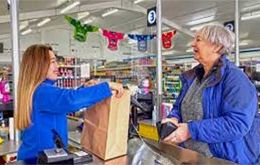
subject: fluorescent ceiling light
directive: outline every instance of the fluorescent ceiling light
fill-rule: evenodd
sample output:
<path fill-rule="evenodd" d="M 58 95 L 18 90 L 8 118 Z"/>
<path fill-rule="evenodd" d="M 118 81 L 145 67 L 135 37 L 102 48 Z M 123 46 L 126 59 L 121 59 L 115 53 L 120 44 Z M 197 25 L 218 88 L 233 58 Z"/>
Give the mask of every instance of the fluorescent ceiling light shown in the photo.
<path fill-rule="evenodd" d="M 192 43 L 192 41 L 190 42 L 185 46 L 187 47 L 191 47 Z"/>
<path fill-rule="evenodd" d="M 106 17 L 107 16 L 115 13 L 118 12 L 118 9 L 113 9 L 111 10 L 110 10 L 106 12 L 103 14 L 102 13 L 102 17 Z"/>
<path fill-rule="evenodd" d="M 88 12 L 81 12 L 83 13 L 78 13 L 78 18 L 77 16 L 78 20 L 80 20 L 86 17 L 91 13 Z"/>
<path fill-rule="evenodd" d="M 80 3 L 80 1 L 76 1 L 72 3 L 61 10 L 60 13 L 64 13 L 79 5 Z"/>
<path fill-rule="evenodd" d="M 245 46 L 250 44 L 251 42 L 252 44 L 252 40 L 243 40 L 239 42 L 239 46 Z M 235 45 L 234 43 L 233 48 Z"/>
<path fill-rule="evenodd" d="M 243 32 L 245 33 L 240 33 L 239 36 L 240 39 L 244 39 L 248 38 L 249 34 L 249 32 Z"/>
<path fill-rule="evenodd" d="M 45 18 L 45 19 L 38 23 L 37 25 L 38 27 L 42 26 L 47 23 L 51 21 L 51 19 L 49 18 Z"/>
<path fill-rule="evenodd" d="M 32 32 L 32 28 L 31 30 L 30 28 L 26 30 L 20 33 L 23 35 L 25 35 Z"/>
<path fill-rule="evenodd" d="M 20 25 L 19 28 L 19 30 L 22 30 L 26 28 L 28 26 L 26 25 Z"/>
<path fill-rule="evenodd" d="M 239 46 L 245 46 L 249 44 L 248 42 L 241 42 L 240 41 Z"/>
<path fill-rule="evenodd" d="M 57 0 L 57 6 L 61 6 L 68 2 L 68 0 Z"/>
<path fill-rule="evenodd" d="M 215 22 L 210 22 L 203 24 L 197 25 L 190 28 L 191 31 L 196 31 L 200 29 L 206 25 L 220 25 L 220 23 L 218 22 L 213 21 Z"/>
<path fill-rule="evenodd" d="M 244 14 L 241 18 L 241 20 L 244 20 L 242 21 L 247 20 L 258 18 L 260 17 L 260 11 L 258 11 L 256 12 Z"/>
<path fill-rule="evenodd" d="M 207 22 L 214 20 L 215 16 L 213 15 L 214 16 L 210 16 L 199 19 L 194 20 L 187 23 L 188 24 L 185 24 L 190 26 L 199 24 Z"/>
<path fill-rule="evenodd" d="M 180 51 L 174 50 L 167 51 L 169 50 L 162 52 L 162 55 L 172 55 L 182 53 Z"/>
<path fill-rule="evenodd" d="M 145 0 L 135 0 L 134 3 L 135 4 L 139 3 Z"/>
<path fill-rule="evenodd" d="M 88 24 L 92 22 L 97 18 L 93 17 L 92 18 L 86 19 L 84 22 L 84 24 Z"/>
<path fill-rule="evenodd" d="M 242 8 L 242 11 L 245 12 L 252 11 L 260 8 L 260 4 L 254 4 L 256 5 L 249 6 Z"/>
<path fill-rule="evenodd" d="M 192 50 L 194 49 L 190 48 L 185 51 L 188 53 L 190 53 L 194 51 Z"/>
<path fill-rule="evenodd" d="M 170 28 L 165 26 L 163 28 L 162 26 L 162 31 L 166 31 L 170 30 Z"/>
<path fill-rule="evenodd" d="M 239 46 L 244 46 L 248 45 L 254 41 L 251 40 L 242 40 L 239 44 Z"/>
<path fill-rule="evenodd" d="M 137 42 L 137 40 L 135 40 L 129 39 L 128 42 L 128 44 L 132 45 L 130 44 L 136 44 Z"/>
<path fill-rule="evenodd" d="M 192 31 L 196 31 L 202 28 L 204 25 L 200 25 L 198 26 L 194 26 L 189 29 Z"/>
<path fill-rule="evenodd" d="M 29 22 L 28 21 L 24 21 L 20 23 L 19 30 L 22 30 L 26 28 L 29 24 Z"/>
<path fill-rule="evenodd" d="M 37 22 L 38 22 L 39 19 L 31 19 L 27 21 L 30 22 L 28 23 L 35 24 Z"/>
<path fill-rule="evenodd" d="M 88 19 L 84 21 L 84 24 L 88 24 L 94 21 L 92 20 L 94 19 Z"/>

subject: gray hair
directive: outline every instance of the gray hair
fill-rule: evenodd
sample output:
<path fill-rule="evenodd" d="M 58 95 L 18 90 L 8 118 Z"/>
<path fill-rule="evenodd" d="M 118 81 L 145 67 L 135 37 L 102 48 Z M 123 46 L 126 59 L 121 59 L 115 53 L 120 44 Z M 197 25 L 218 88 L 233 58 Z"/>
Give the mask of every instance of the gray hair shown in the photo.
<path fill-rule="evenodd" d="M 234 33 L 229 30 L 223 26 L 219 25 L 207 25 L 203 27 L 196 33 L 199 33 L 203 38 L 207 40 L 212 44 L 219 46 L 223 46 L 222 50 L 220 52 L 221 54 L 225 53 L 230 54 L 232 51 L 235 39 L 235 37 Z"/>

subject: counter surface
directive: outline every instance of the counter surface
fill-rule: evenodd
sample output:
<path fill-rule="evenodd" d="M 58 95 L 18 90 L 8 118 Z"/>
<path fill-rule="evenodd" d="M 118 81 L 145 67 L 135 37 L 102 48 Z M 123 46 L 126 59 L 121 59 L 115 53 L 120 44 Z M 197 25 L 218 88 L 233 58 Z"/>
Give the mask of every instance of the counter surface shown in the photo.
<path fill-rule="evenodd" d="M 128 150 L 127 155 L 106 161 L 104 161 L 93 155 L 93 162 L 87 164 L 90 165 L 96 165 L 94 164 L 102 165 L 100 164 L 108 165 L 112 165 L 116 164 L 125 165 L 130 164 L 134 165 L 141 164 L 171 164 L 175 165 L 186 164 L 211 164 L 226 165 L 235 164 L 233 163 L 222 159 L 214 158 L 208 158 L 196 152 L 186 149 L 182 148 L 178 146 L 164 143 L 158 143 L 154 141 L 148 140 L 142 140 L 138 138 L 134 138 L 128 141 Z M 80 148 L 80 132 L 69 132 L 69 144 Z M 13 162 L 16 164 L 24 164 L 23 160 L 18 162 Z"/>

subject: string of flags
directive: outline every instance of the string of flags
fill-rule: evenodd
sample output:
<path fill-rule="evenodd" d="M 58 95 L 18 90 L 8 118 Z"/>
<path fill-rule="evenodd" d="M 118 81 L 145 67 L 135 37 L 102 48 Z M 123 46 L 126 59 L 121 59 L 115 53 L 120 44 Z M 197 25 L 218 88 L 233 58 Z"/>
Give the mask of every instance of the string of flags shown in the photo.
<path fill-rule="evenodd" d="M 65 16 L 65 20 L 74 27 L 74 30 L 73 35 L 74 39 L 81 42 L 85 42 L 87 38 L 87 34 L 90 32 L 96 32 L 100 31 L 105 38 L 107 39 L 108 43 L 107 48 L 111 50 L 111 51 L 115 51 L 118 50 L 118 45 L 120 41 L 127 37 L 133 40 L 137 40 L 138 51 L 144 52 L 147 51 L 147 42 L 153 39 L 157 36 L 154 34 L 150 35 L 130 34 L 126 34 L 118 32 L 110 31 L 106 29 L 102 29 L 97 26 L 90 25 L 86 24 L 81 24 L 81 22 L 69 16 Z M 176 34 L 176 29 L 169 31 L 162 34 L 162 42 L 163 48 L 168 49 L 172 48 L 172 39 Z"/>

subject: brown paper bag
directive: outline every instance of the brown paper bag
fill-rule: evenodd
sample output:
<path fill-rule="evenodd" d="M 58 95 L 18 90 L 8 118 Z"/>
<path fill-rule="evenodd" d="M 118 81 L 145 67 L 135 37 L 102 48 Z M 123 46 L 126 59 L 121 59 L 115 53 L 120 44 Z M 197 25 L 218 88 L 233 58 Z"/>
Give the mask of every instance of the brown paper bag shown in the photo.
<path fill-rule="evenodd" d="M 81 146 L 94 154 L 104 160 L 111 159 L 123 155 L 127 154 L 127 141 L 129 121 L 130 105 L 130 92 L 126 91 L 121 98 L 117 98 L 114 96 L 103 101 L 90 108 L 84 112 L 84 126 L 83 131 L 81 137 Z"/>

